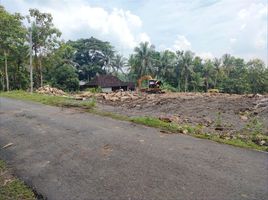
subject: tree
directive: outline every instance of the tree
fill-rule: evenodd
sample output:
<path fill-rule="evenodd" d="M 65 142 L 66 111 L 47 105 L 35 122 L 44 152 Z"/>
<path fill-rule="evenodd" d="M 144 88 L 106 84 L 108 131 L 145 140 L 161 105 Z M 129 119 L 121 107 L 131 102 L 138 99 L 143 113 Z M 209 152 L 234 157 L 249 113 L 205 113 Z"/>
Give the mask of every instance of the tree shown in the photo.
<path fill-rule="evenodd" d="M 168 50 L 164 50 L 166 51 L 160 53 L 159 63 L 158 66 L 159 66 L 157 72 L 157 76 L 162 77 L 167 81 L 171 79 L 172 79 L 172 77 L 174 66 L 176 62 L 176 54 L 173 52 Z"/>
<path fill-rule="evenodd" d="M 213 63 L 215 70 L 215 76 L 214 83 L 214 87 L 217 88 L 217 85 L 220 73 L 221 73 L 221 59 L 215 58 L 214 57 Z"/>
<path fill-rule="evenodd" d="M 70 41 L 66 43 L 75 49 L 74 62 L 78 64 L 77 68 L 79 72 L 79 79 L 82 80 L 86 80 L 88 81 L 97 74 L 104 74 L 109 71 L 112 66 L 112 61 L 114 58 L 114 53 L 113 46 L 108 42 L 104 42 L 93 37 L 92 37 L 88 39 L 82 39 L 75 41 Z"/>
<path fill-rule="evenodd" d="M 212 61 L 208 59 L 208 60 L 205 61 L 203 70 L 205 83 L 206 90 L 204 91 L 208 91 L 208 90 L 211 84 L 212 85 L 213 83 L 213 77 L 212 77 L 215 72 L 213 67 L 213 63 Z"/>
<path fill-rule="evenodd" d="M 127 59 L 122 56 L 123 55 L 117 54 L 112 61 L 111 65 L 114 73 L 117 74 L 118 74 L 119 70 L 124 76 L 125 74 L 124 69 L 127 65 Z"/>
<path fill-rule="evenodd" d="M 54 76 L 52 78 L 52 85 L 56 87 L 60 88 L 64 90 L 71 91 L 75 91 L 79 89 L 79 81 L 78 76 L 75 70 L 72 65 L 68 64 L 63 64 L 63 65 L 56 68 L 54 72 Z"/>
<path fill-rule="evenodd" d="M 38 86 L 42 86 L 43 84 L 43 75 L 42 62 L 42 58 L 56 47 L 58 47 L 58 39 L 61 35 L 61 32 L 55 27 L 54 27 L 52 14 L 47 13 L 43 13 L 41 12 L 37 9 L 29 9 L 30 15 L 31 16 L 27 16 L 28 20 L 31 24 L 30 27 L 32 34 L 32 47 L 34 52 L 35 60 L 35 65 L 39 67 L 38 72 L 39 78 L 39 82 Z"/>
<path fill-rule="evenodd" d="M 204 84 L 204 78 L 203 78 L 201 73 L 197 72 L 194 72 L 192 75 L 191 86 L 192 84 L 193 90 L 194 92 L 198 91 L 203 88 Z"/>
<path fill-rule="evenodd" d="M 251 92 L 257 94 L 255 93 L 260 93 L 266 91 L 267 93 L 268 89 L 268 83 L 267 68 L 265 68 L 265 66 L 264 62 L 259 59 L 252 59 L 254 60 L 250 60 L 247 64 L 248 70 L 248 80 L 251 86 Z"/>
<path fill-rule="evenodd" d="M 151 67 L 152 67 L 152 63 L 153 59 L 152 57 L 154 50 L 154 46 L 149 44 L 148 42 L 143 42 L 145 43 L 140 43 L 139 47 L 135 47 L 134 52 L 134 56 L 136 60 L 136 63 L 139 63 L 140 65 L 138 73 L 138 77 L 142 77 L 140 76 L 147 74 L 145 73 L 150 73 L 153 71 Z"/>
<path fill-rule="evenodd" d="M 181 67 L 181 72 L 184 77 L 184 91 L 187 92 L 188 90 L 188 81 L 190 73 L 192 73 L 193 67 L 193 63 L 194 53 L 190 51 L 185 51 L 187 52 L 181 51 L 177 51 L 176 54 L 177 52 L 178 65 L 182 66 Z"/>
<path fill-rule="evenodd" d="M 5 67 L 4 67 L 6 83 L 6 90 L 9 91 L 9 85 L 8 64 L 8 58 L 9 54 L 12 50 L 16 49 L 17 45 L 21 45 L 24 43 L 25 37 L 25 30 L 21 22 L 22 18 L 21 15 L 17 14 L 17 13 L 13 15 L 13 14 L 8 13 L 4 8 L 5 7 L 0 6 L 0 44 L 1 52 L 4 56 L 4 62 Z"/>

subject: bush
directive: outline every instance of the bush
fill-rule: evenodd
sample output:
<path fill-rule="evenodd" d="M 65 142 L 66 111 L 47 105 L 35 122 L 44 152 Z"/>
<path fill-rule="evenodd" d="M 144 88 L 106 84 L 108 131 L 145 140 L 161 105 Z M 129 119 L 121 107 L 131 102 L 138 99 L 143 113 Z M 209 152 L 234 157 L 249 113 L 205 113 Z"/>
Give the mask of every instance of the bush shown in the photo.
<path fill-rule="evenodd" d="M 178 92 L 178 89 L 165 82 L 164 81 L 161 87 L 161 89 L 172 92 Z"/>
<path fill-rule="evenodd" d="M 85 90 L 88 91 L 92 93 L 98 93 L 102 92 L 102 89 L 100 87 L 97 87 L 93 88 L 89 88 Z"/>

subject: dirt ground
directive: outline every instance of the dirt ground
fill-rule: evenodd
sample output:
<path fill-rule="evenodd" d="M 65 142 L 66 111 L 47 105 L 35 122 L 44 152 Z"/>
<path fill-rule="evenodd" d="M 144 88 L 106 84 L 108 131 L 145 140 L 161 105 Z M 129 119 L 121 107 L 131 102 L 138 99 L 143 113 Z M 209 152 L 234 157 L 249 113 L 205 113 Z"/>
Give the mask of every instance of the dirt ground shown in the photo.
<path fill-rule="evenodd" d="M 250 95 L 220 94 L 198 93 L 167 93 L 163 94 L 127 93 L 121 92 L 123 93 L 117 93 L 98 96 L 98 107 L 100 110 L 112 112 L 129 116 L 150 116 L 177 123 L 183 124 L 202 125 L 206 131 L 211 133 L 224 132 L 235 132 L 240 131 L 251 124 L 253 119 L 257 119 L 258 122 L 262 123 L 263 132 L 268 135 L 268 95 Z M 126 96 L 130 96 L 132 98 L 126 98 Z"/>

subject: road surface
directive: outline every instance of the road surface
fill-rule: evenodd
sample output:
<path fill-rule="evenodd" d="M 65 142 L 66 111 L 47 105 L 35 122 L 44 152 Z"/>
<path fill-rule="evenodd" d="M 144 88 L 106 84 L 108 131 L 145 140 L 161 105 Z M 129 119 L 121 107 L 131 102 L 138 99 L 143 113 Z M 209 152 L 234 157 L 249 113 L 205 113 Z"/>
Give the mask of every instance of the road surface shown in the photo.
<path fill-rule="evenodd" d="M 172 135 L 164 134 L 156 129 L 81 112 L 73 109 L 61 108 L 34 103 L 4 98 L 0 98 L 0 147 L 8 143 L 14 143 L 10 147 L 0 150 L 0 158 L 4 159 L 14 170 L 15 174 L 49 200 L 157 200 L 223 200 L 250 199 L 263 200 L 268 198 L 268 153 L 244 149 L 183 135 Z"/>

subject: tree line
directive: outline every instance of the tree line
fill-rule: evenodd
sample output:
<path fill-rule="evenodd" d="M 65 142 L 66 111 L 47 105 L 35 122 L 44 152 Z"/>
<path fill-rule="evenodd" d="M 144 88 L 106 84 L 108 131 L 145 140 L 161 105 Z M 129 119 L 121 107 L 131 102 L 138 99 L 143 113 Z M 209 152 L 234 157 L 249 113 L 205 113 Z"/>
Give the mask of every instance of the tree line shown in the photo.
<path fill-rule="evenodd" d="M 98 74 L 112 74 L 124 80 L 137 82 L 135 81 L 144 75 L 150 75 L 160 80 L 164 83 L 163 87 L 173 91 L 195 91 L 205 92 L 209 89 L 218 89 L 222 92 L 235 93 L 268 93 L 268 70 L 264 62 L 259 59 L 253 59 L 247 62 L 241 58 L 235 57 L 229 54 L 225 54 L 221 58 L 207 59 L 203 59 L 197 56 L 192 51 L 178 51 L 174 52 L 169 50 L 161 51 L 157 51 L 154 46 L 147 42 L 141 43 L 134 50 L 128 59 L 119 54 L 109 42 L 103 41 L 93 37 L 64 42 L 61 38 L 61 32 L 54 26 L 52 14 L 47 13 L 43 13 L 36 9 L 30 9 L 28 16 L 23 16 L 18 13 L 13 14 L 6 11 L 4 7 L 0 5 L 0 90 L 10 90 L 21 89 L 26 90 L 30 88 L 30 66 L 32 66 L 33 72 L 33 85 L 35 89 L 45 84 L 49 84 L 67 91 L 74 91 L 79 90 L 79 81 L 88 82 Z"/>

